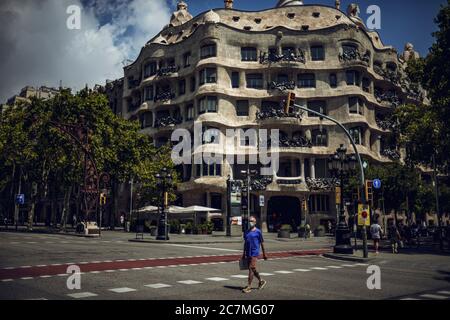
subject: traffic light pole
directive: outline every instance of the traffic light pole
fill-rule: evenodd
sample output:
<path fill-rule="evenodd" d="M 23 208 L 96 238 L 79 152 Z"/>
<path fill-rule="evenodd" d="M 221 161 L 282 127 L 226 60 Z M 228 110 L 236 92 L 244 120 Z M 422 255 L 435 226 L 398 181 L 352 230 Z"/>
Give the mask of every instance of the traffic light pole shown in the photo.
<path fill-rule="evenodd" d="M 334 123 L 340 127 L 344 132 L 349 139 L 351 143 L 358 161 L 360 169 L 360 179 L 361 197 L 361 201 L 364 206 L 366 203 L 365 190 L 365 178 L 364 169 L 361 157 L 357 149 L 356 144 L 354 140 L 349 132 L 341 123 L 334 119 L 326 115 L 321 113 L 314 110 L 311 110 L 306 107 L 295 104 L 293 106 L 307 112 L 317 115 L 322 118 L 326 119 Z M 365 226 L 363 226 L 363 250 L 364 258 L 368 258 L 367 237 L 367 231 Z"/>

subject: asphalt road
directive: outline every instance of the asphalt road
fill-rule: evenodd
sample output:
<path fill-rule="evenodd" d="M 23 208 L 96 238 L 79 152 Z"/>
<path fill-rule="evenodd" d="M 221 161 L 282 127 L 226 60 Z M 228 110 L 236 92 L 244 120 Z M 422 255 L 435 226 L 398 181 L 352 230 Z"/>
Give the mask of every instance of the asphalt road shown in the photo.
<path fill-rule="evenodd" d="M 396 255 L 384 252 L 368 264 L 335 260 L 322 257 L 321 253 L 330 249 L 331 241 L 326 239 L 284 242 L 266 238 L 266 246 L 269 253 L 269 261 L 258 261 L 260 271 L 269 284 L 262 290 L 256 290 L 244 295 L 240 290 L 246 283 L 246 271 L 240 271 L 236 261 L 240 255 L 242 243 L 169 244 L 137 243 L 127 241 L 135 235 L 119 232 L 104 232 L 101 239 L 90 239 L 73 236 L 0 232 L 0 299 L 129 299 L 212 300 L 216 299 L 243 300 L 258 300 L 305 299 L 318 300 L 337 299 L 341 300 L 362 299 L 407 299 L 450 300 L 450 256 L 430 253 L 407 253 Z M 381 271 L 381 290 L 368 290 L 367 284 L 369 264 L 379 266 Z M 80 267 L 81 290 L 70 290 L 67 286 L 68 277 L 67 268 L 70 264 Z"/>

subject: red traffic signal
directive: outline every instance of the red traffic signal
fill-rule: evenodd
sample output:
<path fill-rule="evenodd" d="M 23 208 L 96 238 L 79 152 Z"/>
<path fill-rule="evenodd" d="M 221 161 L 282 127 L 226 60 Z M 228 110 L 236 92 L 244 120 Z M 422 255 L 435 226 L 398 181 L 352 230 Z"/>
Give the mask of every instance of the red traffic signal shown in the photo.
<path fill-rule="evenodd" d="M 365 219 L 367 219 L 368 215 L 368 212 L 366 211 L 362 211 L 361 216 Z"/>

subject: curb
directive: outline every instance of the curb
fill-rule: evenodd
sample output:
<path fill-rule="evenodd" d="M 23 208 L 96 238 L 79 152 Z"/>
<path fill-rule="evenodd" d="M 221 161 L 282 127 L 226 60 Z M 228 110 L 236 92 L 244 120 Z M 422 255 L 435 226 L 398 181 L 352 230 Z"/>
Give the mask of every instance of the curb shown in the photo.
<path fill-rule="evenodd" d="M 225 241 L 227 240 L 209 241 L 177 241 L 165 240 L 167 241 L 161 240 L 148 240 L 132 239 L 127 240 L 130 242 L 141 243 L 148 243 L 169 244 L 219 244 L 238 243 L 242 243 L 242 240 L 231 240 Z"/>
<path fill-rule="evenodd" d="M 338 260 L 354 262 L 359 262 L 361 263 L 368 262 L 372 261 L 376 259 L 375 257 L 364 258 L 362 257 L 358 257 L 350 255 L 346 255 L 330 253 L 325 253 L 321 256 L 328 258 Z"/>

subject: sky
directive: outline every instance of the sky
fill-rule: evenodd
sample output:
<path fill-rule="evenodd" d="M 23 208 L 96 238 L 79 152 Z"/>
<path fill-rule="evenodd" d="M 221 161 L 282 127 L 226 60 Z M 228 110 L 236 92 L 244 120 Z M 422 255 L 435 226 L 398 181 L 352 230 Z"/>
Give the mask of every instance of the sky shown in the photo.
<path fill-rule="evenodd" d="M 64 86 L 77 90 L 87 85 L 104 84 L 107 79 L 116 79 L 123 76 L 123 63 L 127 60 L 135 60 L 143 45 L 169 23 L 171 13 L 175 10 L 177 0 L 0 0 L 0 91 L 0 103 L 4 102 L 26 85 L 58 87 L 61 80 Z M 381 0 L 351 1 L 341 0 L 341 7 L 344 11 L 350 3 L 355 2 L 360 5 L 360 16 L 365 22 L 367 18 L 366 10 L 369 5 L 378 5 L 381 10 L 381 30 L 378 30 L 385 45 L 392 45 L 401 52 L 406 42 L 411 42 L 423 57 L 433 42 L 431 33 L 437 29 L 433 21 L 441 4 L 445 4 L 447 0 Z M 254 11 L 271 8 L 276 5 L 277 0 L 234 0 L 234 9 Z M 189 10 L 193 16 L 210 9 L 223 8 L 223 0 L 185 0 L 189 6 Z M 73 4 L 81 9 L 80 29 L 68 29 L 67 22 L 73 12 L 67 13 L 67 8 Z M 334 6 L 334 0 L 304 0 L 304 4 L 320 4 Z"/>

